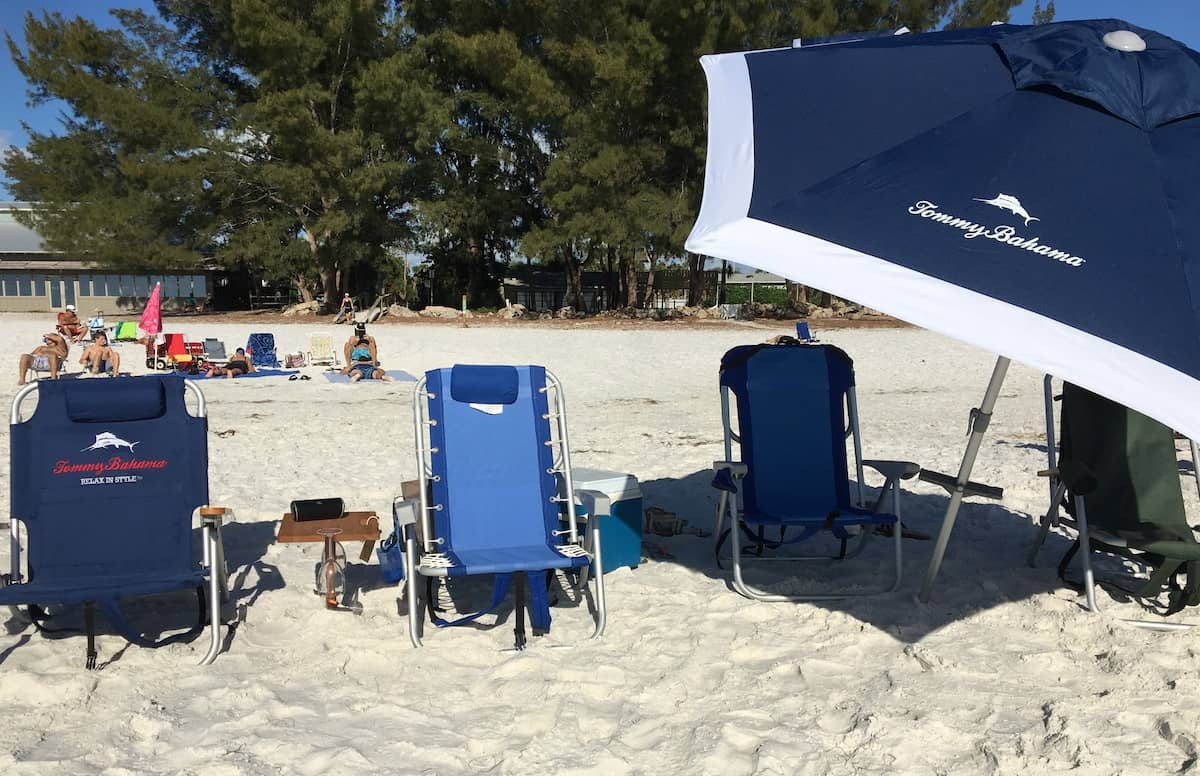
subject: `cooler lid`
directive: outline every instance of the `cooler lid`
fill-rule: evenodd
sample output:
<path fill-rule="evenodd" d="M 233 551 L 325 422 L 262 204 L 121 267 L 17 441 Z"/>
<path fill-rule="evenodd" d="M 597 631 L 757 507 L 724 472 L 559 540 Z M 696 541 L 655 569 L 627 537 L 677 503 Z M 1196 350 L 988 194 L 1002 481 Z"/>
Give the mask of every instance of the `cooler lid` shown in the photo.
<path fill-rule="evenodd" d="M 580 467 L 572 467 L 572 481 L 576 490 L 594 490 L 605 494 L 614 501 L 626 498 L 641 498 L 641 492 L 637 478 L 633 474 Z"/>

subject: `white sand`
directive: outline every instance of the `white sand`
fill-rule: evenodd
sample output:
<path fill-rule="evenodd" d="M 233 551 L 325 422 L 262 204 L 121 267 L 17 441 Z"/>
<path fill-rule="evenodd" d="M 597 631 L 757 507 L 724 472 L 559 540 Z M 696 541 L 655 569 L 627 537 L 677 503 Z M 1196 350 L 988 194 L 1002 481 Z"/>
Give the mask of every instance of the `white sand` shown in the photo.
<path fill-rule="evenodd" d="M 933 542 L 905 541 L 905 579 L 900 592 L 865 600 L 807 605 L 752 603 L 731 592 L 711 560 L 711 539 L 650 537 L 673 556 L 608 575 L 609 627 L 604 640 L 571 650 L 549 650 L 539 640 L 523 654 L 500 653 L 512 640 L 510 616 L 494 631 L 426 628 L 426 648 L 410 647 L 398 589 L 378 587 L 374 566 L 361 570 L 363 616 L 325 612 L 311 587 L 318 546 L 272 544 L 276 520 L 292 498 L 343 495 L 350 506 L 386 512 L 401 480 L 412 477 L 411 384 L 356 386 L 287 380 L 208 381 L 212 501 L 235 508 L 238 520 L 227 532 L 235 603 L 245 620 L 213 667 L 194 666 L 207 641 L 150 650 L 126 646 L 116 634 L 100 637 L 102 671 L 83 670 L 84 639 L 50 641 L 27 629 L 0 637 L 0 766 L 13 773 L 404 773 L 723 774 L 1058 773 L 1164 773 L 1193 766 L 1200 737 L 1200 633 L 1144 633 L 1086 613 L 1051 568 L 1068 542 L 1053 536 L 1036 571 L 1023 563 L 1045 495 L 1040 375 L 1014 364 L 974 478 L 1005 487 L 1005 501 L 966 503 L 932 604 L 914 601 Z M 383 325 L 373 328 L 386 366 L 413 372 L 456 363 L 545 363 L 566 384 L 575 465 L 635 472 L 650 504 L 675 511 L 694 525 L 710 528 L 715 500 L 707 467 L 722 456 L 716 370 L 720 354 L 734 345 L 765 340 L 772 330 L 729 324 L 709 327 L 630 329 Z M 906 458 L 945 472 L 957 471 L 969 411 L 981 398 L 993 357 L 922 330 L 857 330 L 821 333 L 856 358 L 866 456 Z M 10 364 L 3 401 L 12 398 L 17 353 L 35 344 L 46 319 L 4 316 L 0 363 Z M 906 488 L 906 523 L 935 533 L 946 495 L 917 482 Z M 574 642 L 591 631 L 581 609 L 555 610 L 554 643 Z M 252 325 L 192 321 L 183 330 L 238 344 Z M 297 349 L 310 330 L 348 331 L 304 323 L 272 326 L 283 350 Z M 858 568 L 869 571 L 887 558 L 888 543 L 875 542 Z M 1140 607 L 1100 594 L 1108 613 L 1140 617 Z M 126 344 L 127 363 L 140 367 L 140 349 Z M 1194 484 L 1183 480 L 1189 509 L 1197 508 Z M 850 566 L 855 585 L 868 578 Z"/>

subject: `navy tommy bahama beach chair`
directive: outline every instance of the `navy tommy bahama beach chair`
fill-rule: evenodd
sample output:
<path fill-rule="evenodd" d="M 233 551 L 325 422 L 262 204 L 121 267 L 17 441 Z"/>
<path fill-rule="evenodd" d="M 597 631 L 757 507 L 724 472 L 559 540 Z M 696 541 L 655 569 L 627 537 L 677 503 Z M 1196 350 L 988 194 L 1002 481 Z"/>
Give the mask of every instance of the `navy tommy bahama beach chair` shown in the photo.
<path fill-rule="evenodd" d="M 281 364 L 277 356 L 275 337 L 270 333 L 251 333 L 248 339 L 246 348 L 250 355 L 251 361 L 254 367 L 279 368 Z"/>
<path fill-rule="evenodd" d="M 0 605 L 27 606 L 35 625 L 47 635 L 64 632 L 45 626 L 46 609 L 82 604 L 88 640 L 88 668 L 96 666 L 94 611 L 98 606 L 118 631 L 130 641 L 144 646 L 161 646 L 198 635 L 207 616 L 211 630 L 210 648 L 201 663 L 211 663 L 219 650 L 220 599 L 227 588 L 220 530 L 224 508 L 208 506 L 207 459 L 207 424 L 204 398 L 197 386 L 165 376 L 145 376 L 112 381 L 44 381 L 20 390 L 13 402 L 10 431 L 12 569 L 0 591 Z M 200 605 L 199 620 L 193 629 L 158 640 L 146 638 L 125 619 L 120 603 L 123 598 L 195 588 Z M 194 557 L 193 515 L 200 512 L 203 558 Z M 21 404 L 36 391 L 37 407 L 28 419 L 21 420 Z M 188 413 L 184 389 L 195 393 L 198 417 Z M 25 530 L 26 557 L 23 565 L 18 525 Z"/>
<path fill-rule="evenodd" d="M 852 360 L 836 346 L 794 343 L 742 346 L 728 351 L 722 358 L 719 377 L 726 460 L 714 462 L 714 486 L 721 491 L 714 532 L 718 557 L 726 539 L 731 545 L 734 590 L 748 597 L 765 601 L 827 600 L 868 593 L 772 594 L 745 582 L 742 565 L 749 560 L 840 560 L 847 557 L 847 542 L 857 536 L 860 541 L 852 554 L 860 553 L 867 538 L 877 530 L 890 531 L 894 540 L 895 574 L 888 587 L 870 593 L 895 591 L 901 579 L 901 546 L 899 481 L 916 475 L 920 469 L 914 462 L 862 460 Z M 807 555 L 770 554 L 824 533 L 831 534 L 840 544 L 837 554 Z M 863 465 L 874 468 L 886 477 L 874 509 L 866 505 L 863 481 Z M 852 439 L 857 478 L 852 501 L 846 447 L 847 436 Z M 878 510 L 890 492 L 890 513 Z M 753 547 L 755 556 L 745 557 L 745 541 Z M 733 459 L 733 443 L 739 446 L 740 460 Z M 736 422 L 731 414 L 731 396 L 736 406 Z"/>
<path fill-rule="evenodd" d="M 571 495 L 573 490 L 562 387 L 542 366 L 457 366 L 427 372 L 415 389 L 414 414 L 420 477 L 419 519 L 421 541 L 409 530 L 406 545 L 410 634 L 415 647 L 421 645 L 418 580 L 485 574 L 496 575 L 492 601 L 483 611 L 451 621 L 432 618 L 438 626 L 464 624 L 494 609 L 506 598 L 510 580 L 516 589 L 517 649 L 524 647 L 524 587 L 528 580 L 531 620 L 535 635 L 550 630 L 548 573 L 566 571 L 577 591 L 585 587 L 588 575 L 593 580 L 594 638 L 601 636 L 605 625 L 603 574 L 593 573 L 600 568 L 599 519 L 589 519 L 585 543 Z M 608 511 L 606 496 L 585 491 L 574 495 L 591 518 Z"/>

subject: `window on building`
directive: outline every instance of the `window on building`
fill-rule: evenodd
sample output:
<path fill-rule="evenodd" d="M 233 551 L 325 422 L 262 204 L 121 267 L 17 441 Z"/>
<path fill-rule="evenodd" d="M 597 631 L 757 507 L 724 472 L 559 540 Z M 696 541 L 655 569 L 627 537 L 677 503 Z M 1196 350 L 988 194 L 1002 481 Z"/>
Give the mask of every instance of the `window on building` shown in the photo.
<path fill-rule="evenodd" d="M 3 280 L 3 296 L 17 296 L 17 284 L 16 275 L 5 273 Z"/>
<path fill-rule="evenodd" d="M 46 295 L 45 278 L 43 275 L 34 275 L 32 279 L 32 290 L 33 296 L 41 297 Z"/>
<path fill-rule="evenodd" d="M 136 276 L 135 281 L 135 288 L 134 295 L 138 297 L 147 297 L 150 292 L 149 278 L 146 276 Z"/>
<path fill-rule="evenodd" d="M 198 299 L 202 299 L 206 297 L 206 278 L 202 275 L 197 275 L 192 277 L 193 283 L 193 294 Z"/>
<path fill-rule="evenodd" d="M 163 278 L 162 293 L 167 297 L 180 297 L 178 276 L 167 276 Z"/>
<path fill-rule="evenodd" d="M 92 281 L 91 276 L 86 274 L 78 276 L 78 292 L 79 296 L 84 297 L 91 296 Z"/>
<path fill-rule="evenodd" d="M 32 279 L 30 275 L 26 274 L 20 274 L 16 276 L 18 292 L 19 296 L 27 297 L 32 296 Z"/>
<path fill-rule="evenodd" d="M 135 296 L 135 281 L 133 276 L 123 275 L 119 277 L 119 296 L 130 297 Z"/>
<path fill-rule="evenodd" d="M 178 293 L 181 298 L 190 298 L 193 294 L 193 280 L 192 276 L 178 276 L 177 279 L 178 289 Z"/>
<path fill-rule="evenodd" d="M 73 276 L 65 276 L 63 279 L 63 283 L 65 294 L 65 300 L 67 304 L 75 305 L 77 301 L 76 294 L 76 284 L 77 278 Z"/>

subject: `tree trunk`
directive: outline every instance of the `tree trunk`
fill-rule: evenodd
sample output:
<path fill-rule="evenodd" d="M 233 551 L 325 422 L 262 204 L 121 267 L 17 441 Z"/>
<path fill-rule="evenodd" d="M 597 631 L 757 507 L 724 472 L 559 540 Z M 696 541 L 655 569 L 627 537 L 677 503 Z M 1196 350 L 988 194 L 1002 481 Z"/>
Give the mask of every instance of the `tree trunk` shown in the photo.
<path fill-rule="evenodd" d="M 292 277 L 292 282 L 298 291 L 301 299 L 301 303 L 307 303 L 313 301 L 313 295 L 308 283 L 307 279 L 303 273 Z"/>
<path fill-rule="evenodd" d="M 565 274 L 567 283 L 565 304 L 572 307 L 577 311 L 582 311 L 583 303 L 581 276 L 582 264 L 575 260 L 573 246 L 569 245 L 560 246 L 559 252 L 564 264 Z"/>
<path fill-rule="evenodd" d="M 806 287 L 800 284 L 795 283 L 789 280 L 785 282 L 788 308 L 792 310 L 802 312 L 806 312 L 805 297 L 806 299 Z"/>
<path fill-rule="evenodd" d="M 616 246 L 609 245 L 606 249 L 605 297 L 603 307 L 606 310 L 610 310 L 615 306 L 619 293 L 619 278 L 614 271 L 614 265 L 616 258 Z"/>
<path fill-rule="evenodd" d="M 705 280 L 704 268 L 706 259 L 701 255 L 688 253 L 688 284 L 686 305 L 694 307 L 702 305 L 704 300 Z"/>
<path fill-rule="evenodd" d="M 646 309 L 652 309 L 653 301 L 655 274 L 657 263 L 657 253 L 648 248 L 646 250 L 648 272 L 647 270 L 647 283 L 642 305 Z"/>

